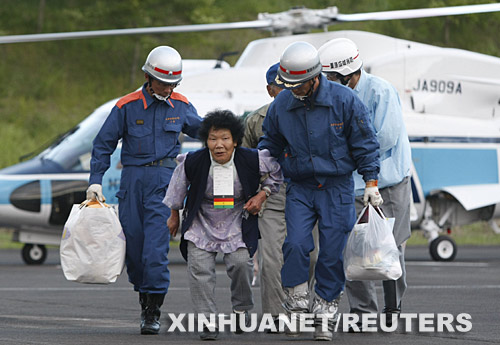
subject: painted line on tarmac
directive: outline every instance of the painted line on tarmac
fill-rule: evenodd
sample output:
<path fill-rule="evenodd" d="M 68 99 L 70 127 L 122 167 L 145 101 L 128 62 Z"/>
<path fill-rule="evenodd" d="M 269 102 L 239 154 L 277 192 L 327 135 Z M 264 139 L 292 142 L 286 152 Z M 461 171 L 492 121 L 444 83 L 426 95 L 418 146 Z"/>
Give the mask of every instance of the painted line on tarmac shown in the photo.
<path fill-rule="evenodd" d="M 500 289 L 500 285 L 412 285 L 407 287 L 409 288 L 407 289 L 418 289 L 422 290 L 427 289 L 476 289 L 474 290 L 481 289 Z"/>
<path fill-rule="evenodd" d="M 137 325 L 136 324 L 128 321 L 122 320 L 111 319 L 101 318 L 86 318 L 64 317 L 56 317 L 37 315 L 36 316 L 32 315 L 0 315 L 0 319 L 22 320 L 34 322 L 39 323 L 47 322 L 84 323 L 88 325 L 96 326 L 101 327 L 107 327 L 111 326 L 116 327 L 122 327 L 126 328 Z M 41 328 L 33 324 L 31 325 L 23 325 L 27 328 Z"/>
<path fill-rule="evenodd" d="M 489 267 L 490 265 L 489 263 L 477 262 L 478 263 L 471 262 L 473 263 L 459 262 L 445 262 L 425 261 L 406 261 L 405 264 L 407 266 L 445 266 L 450 267 L 448 266 L 461 267 Z"/>
<path fill-rule="evenodd" d="M 3 291 L 129 291 L 133 292 L 133 287 L 6 287 L 4 288 L 0 288 L 0 292 Z M 185 291 L 190 288 L 186 287 L 169 287 L 168 291 Z M 222 287 L 221 287 L 221 289 L 227 289 Z"/>

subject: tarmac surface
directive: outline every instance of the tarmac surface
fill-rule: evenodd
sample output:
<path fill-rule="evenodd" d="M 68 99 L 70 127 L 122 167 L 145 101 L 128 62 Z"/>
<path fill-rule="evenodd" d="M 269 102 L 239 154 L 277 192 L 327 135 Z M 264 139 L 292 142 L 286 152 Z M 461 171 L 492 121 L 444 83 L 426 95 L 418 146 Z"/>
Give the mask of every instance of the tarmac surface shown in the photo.
<path fill-rule="evenodd" d="M 89 285 L 70 282 L 65 279 L 61 270 L 58 249 L 50 249 L 46 263 L 40 266 L 28 266 L 23 263 L 18 250 L 0 250 L 0 345 L 15 345 L 104 344 L 108 345 L 157 344 L 173 343 L 180 344 L 201 344 L 198 333 L 167 332 L 171 321 L 167 314 L 192 313 L 192 308 L 185 265 L 176 247 L 170 253 L 171 286 L 162 309 L 162 328 L 159 335 L 140 336 L 139 331 L 140 307 L 138 303 L 138 297 L 127 280 L 126 272 L 122 274 L 116 283 L 108 285 Z M 334 342 L 341 344 L 403 344 L 408 345 L 437 343 L 441 345 L 452 344 L 485 344 L 500 343 L 500 246 L 476 247 L 460 246 L 454 262 L 431 262 L 427 247 L 407 247 L 407 265 L 408 289 L 403 302 L 403 313 L 415 313 L 421 322 L 413 321 L 411 331 L 403 322 L 395 332 L 370 332 L 354 334 L 342 332 L 341 327 L 334 335 Z M 299 338 L 291 338 L 283 334 L 245 333 L 239 336 L 226 331 L 220 335 L 216 342 L 230 344 L 303 344 L 312 343 L 312 333 L 303 333 Z M 231 309 L 229 291 L 229 282 L 223 264 L 217 266 L 217 281 L 216 296 L 220 313 L 229 313 Z M 436 332 L 440 312 L 450 314 L 453 320 L 464 313 L 469 314 L 472 327 L 468 332 L 459 332 L 456 321 L 449 332 Z M 253 311 L 261 315 L 260 288 L 254 287 L 255 307 Z M 345 295 L 339 308 L 342 313 L 348 313 L 348 302 Z"/>

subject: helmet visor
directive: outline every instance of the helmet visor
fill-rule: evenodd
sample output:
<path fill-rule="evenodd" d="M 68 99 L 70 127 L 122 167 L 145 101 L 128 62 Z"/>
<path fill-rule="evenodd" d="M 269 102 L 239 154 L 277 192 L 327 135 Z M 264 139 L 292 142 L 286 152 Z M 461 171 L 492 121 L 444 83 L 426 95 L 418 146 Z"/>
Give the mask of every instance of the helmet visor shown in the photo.
<path fill-rule="evenodd" d="M 298 88 L 303 85 L 306 81 L 302 81 L 297 83 L 291 83 L 284 80 L 280 78 L 279 74 L 278 74 L 275 79 L 275 82 L 277 86 L 290 90 Z"/>

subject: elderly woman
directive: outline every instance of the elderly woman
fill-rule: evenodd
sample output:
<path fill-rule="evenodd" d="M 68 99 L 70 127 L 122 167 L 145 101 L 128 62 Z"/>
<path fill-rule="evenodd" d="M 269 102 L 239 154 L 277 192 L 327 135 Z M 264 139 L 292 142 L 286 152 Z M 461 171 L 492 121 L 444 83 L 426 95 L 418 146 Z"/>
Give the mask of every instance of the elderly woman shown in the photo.
<path fill-rule="evenodd" d="M 179 163 L 174 172 L 163 203 L 173 210 L 167 224 L 171 233 L 174 237 L 179 226 L 179 210 L 184 208 L 184 200 L 188 196 L 183 214 L 181 251 L 188 264 L 191 296 L 197 314 L 217 314 L 214 292 L 216 279 L 215 260 L 217 253 L 223 253 L 227 273 L 231 281 L 231 298 L 233 310 L 237 317 L 237 326 L 236 333 L 241 333 L 240 322 L 248 321 L 248 311 L 254 306 L 251 288 L 252 270 L 252 257 L 256 251 L 259 235 L 257 215 L 267 197 L 271 194 L 277 192 L 283 179 L 279 164 L 267 150 L 260 151 L 240 147 L 244 132 L 242 120 L 229 111 L 218 110 L 207 114 L 198 133 L 200 140 L 207 146 L 201 150 L 177 156 Z M 201 340 L 216 339 L 219 330 L 206 328 L 200 335 Z"/>

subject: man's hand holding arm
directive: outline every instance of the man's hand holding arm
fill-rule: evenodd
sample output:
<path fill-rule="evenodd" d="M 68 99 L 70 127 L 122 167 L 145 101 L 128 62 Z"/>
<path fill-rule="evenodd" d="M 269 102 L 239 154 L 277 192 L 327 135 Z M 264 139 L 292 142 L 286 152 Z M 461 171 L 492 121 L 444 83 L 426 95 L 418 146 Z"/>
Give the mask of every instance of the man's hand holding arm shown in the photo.
<path fill-rule="evenodd" d="M 248 200 L 246 204 L 244 205 L 243 209 L 248 211 L 250 214 L 255 215 L 259 213 L 261 209 L 263 204 L 267 198 L 267 192 L 264 190 L 262 190 Z"/>

